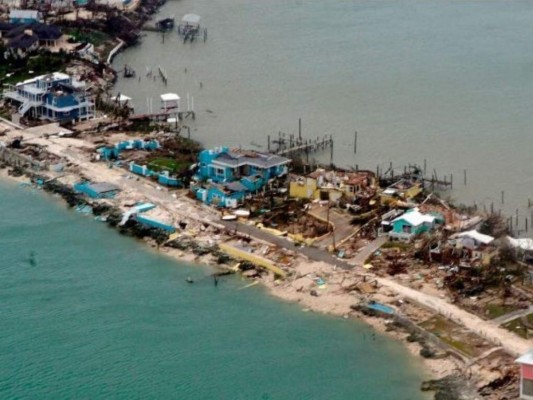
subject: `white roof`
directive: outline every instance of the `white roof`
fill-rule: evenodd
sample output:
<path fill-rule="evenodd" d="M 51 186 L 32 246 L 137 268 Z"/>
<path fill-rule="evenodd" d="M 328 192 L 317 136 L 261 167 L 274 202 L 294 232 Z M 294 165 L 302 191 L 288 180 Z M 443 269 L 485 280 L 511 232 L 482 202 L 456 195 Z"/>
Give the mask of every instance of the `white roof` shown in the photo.
<path fill-rule="evenodd" d="M 533 350 L 532 350 L 519 357 L 519 358 L 514 361 L 521 364 L 533 365 Z"/>
<path fill-rule="evenodd" d="M 471 230 L 458 234 L 458 237 L 467 237 L 484 244 L 488 244 L 492 242 L 494 239 L 494 237 L 480 233 L 475 230 Z"/>
<path fill-rule="evenodd" d="M 51 74 L 46 74 L 42 75 L 17 83 L 17 85 L 24 85 L 33 83 L 39 80 L 42 80 L 46 78 L 49 78 L 53 81 L 60 80 L 65 80 L 70 78 L 71 77 L 67 74 L 59 72 L 55 72 Z"/>
<path fill-rule="evenodd" d="M 177 94 L 173 93 L 165 93 L 167 94 L 162 94 L 160 97 L 162 101 L 176 101 L 180 99 L 180 98 Z"/>
<path fill-rule="evenodd" d="M 10 12 L 9 16 L 10 18 L 31 19 L 39 19 L 39 12 L 36 10 L 26 10 L 12 9 Z"/>
<path fill-rule="evenodd" d="M 508 236 L 507 238 L 512 247 L 523 249 L 521 250 L 533 250 L 533 239 L 529 238 L 522 238 L 516 239 Z"/>
<path fill-rule="evenodd" d="M 437 219 L 433 216 L 420 213 L 417 208 L 412 211 L 406 212 L 406 213 L 395 219 L 392 222 L 403 220 L 413 226 L 417 226 L 427 222 L 428 223 L 433 223 Z"/>
<path fill-rule="evenodd" d="M 183 16 L 182 21 L 183 23 L 194 24 L 199 24 L 201 18 L 199 15 L 190 13 Z"/>

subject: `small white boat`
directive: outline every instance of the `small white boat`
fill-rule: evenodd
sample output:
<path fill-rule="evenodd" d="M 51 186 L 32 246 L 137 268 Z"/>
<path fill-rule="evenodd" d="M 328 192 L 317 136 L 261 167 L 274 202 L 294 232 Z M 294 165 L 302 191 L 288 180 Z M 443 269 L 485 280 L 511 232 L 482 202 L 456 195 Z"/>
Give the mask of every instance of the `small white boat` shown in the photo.
<path fill-rule="evenodd" d="M 235 215 L 223 215 L 222 218 L 222 220 L 228 221 L 232 220 L 236 220 L 237 218 L 237 216 Z"/>
<path fill-rule="evenodd" d="M 238 210 L 233 211 L 233 212 L 234 215 L 240 217 L 248 217 L 250 216 L 250 212 L 249 210 L 240 209 Z"/>

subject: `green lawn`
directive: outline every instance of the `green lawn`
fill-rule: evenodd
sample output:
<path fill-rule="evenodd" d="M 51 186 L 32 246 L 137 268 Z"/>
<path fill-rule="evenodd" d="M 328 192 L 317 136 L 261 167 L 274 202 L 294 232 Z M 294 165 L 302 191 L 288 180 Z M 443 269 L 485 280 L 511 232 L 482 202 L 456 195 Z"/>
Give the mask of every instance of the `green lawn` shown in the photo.
<path fill-rule="evenodd" d="M 159 157 L 152 159 L 148 162 L 147 166 L 151 169 L 158 171 L 165 170 L 172 172 L 178 172 L 183 170 L 189 166 L 189 163 L 165 157 Z"/>
<path fill-rule="evenodd" d="M 89 30 L 83 30 L 74 28 L 70 28 L 65 30 L 65 34 L 72 36 L 76 42 L 87 42 L 91 43 L 96 47 L 100 46 L 110 40 L 110 36 L 104 33 L 99 31 Z"/>
<path fill-rule="evenodd" d="M 65 54 L 56 53 L 58 54 L 45 53 L 43 54 L 36 54 L 24 60 L 0 63 L 0 83 L 5 84 L 14 84 L 27 79 L 37 76 L 62 70 L 69 61 L 71 57 Z M 6 73 L 13 73 L 11 77 L 6 77 Z"/>
<path fill-rule="evenodd" d="M 410 249 L 411 247 L 412 246 L 408 243 L 397 241 L 387 241 L 380 247 L 384 249 L 391 248 L 397 248 L 403 251 L 406 251 Z"/>
<path fill-rule="evenodd" d="M 512 332 L 513 332 L 522 337 L 528 339 L 532 336 L 533 330 L 528 328 L 522 321 L 521 316 L 515 319 L 502 325 L 502 327 Z M 526 318 L 529 325 L 533 327 L 533 314 L 529 314 Z"/>
<path fill-rule="evenodd" d="M 462 327 L 447 319 L 440 315 L 436 315 L 428 320 L 421 323 L 420 326 L 426 330 L 432 333 L 445 343 L 468 357 L 474 357 L 480 354 L 480 350 L 476 347 L 475 343 L 482 340 L 473 333 L 464 331 Z"/>
<path fill-rule="evenodd" d="M 516 306 L 509 305 L 493 304 L 488 304 L 486 310 L 488 311 L 487 316 L 489 319 L 493 319 L 514 311 L 518 309 Z"/>

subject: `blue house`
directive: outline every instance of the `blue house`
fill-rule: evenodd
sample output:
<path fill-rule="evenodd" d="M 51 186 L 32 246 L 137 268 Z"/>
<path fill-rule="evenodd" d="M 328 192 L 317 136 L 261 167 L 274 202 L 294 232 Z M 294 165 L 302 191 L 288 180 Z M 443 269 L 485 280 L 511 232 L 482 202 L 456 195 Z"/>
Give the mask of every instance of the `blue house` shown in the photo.
<path fill-rule="evenodd" d="M 389 233 L 389 238 L 394 239 L 409 241 L 419 234 L 429 231 L 434 228 L 437 218 L 436 216 L 421 213 L 418 209 L 415 208 L 406 212 L 392 221 L 393 228 Z"/>
<path fill-rule="evenodd" d="M 18 105 L 18 112 L 22 117 L 29 112 L 32 117 L 51 121 L 80 120 L 88 119 L 94 116 L 95 112 L 95 106 L 87 94 L 85 88 L 85 83 L 76 80 L 64 73 L 55 72 L 55 73 L 44 75 L 18 83 L 14 87 L 10 86 L 3 94 L 5 98 Z"/>
<path fill-rule="evenodd" d="M 209 184 L 204 187 L 193 188 L 196 198 L 206 204 L 214 205 L 220 207 L 229 207 L 234 208 L 243 201 L 247 194 L 247 188 L 239 182 L 232 182 L 230 183 L 221 184 L 213 183 Z"/>
<path fill-rule="evenodd" d="M 222 147 L 203 151 L 199 154 L 199 168 L 195 178 L 200 183 L 192 188 L 197 198 L 207 204 L 212 204 L 224 207 L 236 207 L 238 203 L 242 202 L 246 196 L 261 190 L 270 180 L 287 174 L 290 159 L 272 154 L 250 151 L 230 150 L 226 147 Z"/>
<path fill-rule="evenodd" d="M 258 176 L 263 179 L 263 185 L 270 179 L 285 175 L 288 171 L 287 165 L 290 163 L 290 159 L 272 154 L 250 151 L 230 150 L 226 147 L 221 147 L 202 151 L 199 156 L 199 169 L 197 176 L 201 181 L 210 180 L 213 182 L 230 182 L 241 179 L 245 177 Z"/>
<path fill-rule="evenodd" d="M 37 22 L 43 22 L 42 16 L 40 12 L 36 10 L 29 10 L 11 9 L 9 16 L 9 22 L 13 24 L 29 24 Z"/>
<path fill-rule="evenodd" d="M 119 187 L 113 184 L 104 182 L 99 183 L 81 182 L 76 183 L 72 186 L 76 192 L 84 194 L 91 198 L 97 199 L 108 198 L 113 198 L 120 191 Z"/>

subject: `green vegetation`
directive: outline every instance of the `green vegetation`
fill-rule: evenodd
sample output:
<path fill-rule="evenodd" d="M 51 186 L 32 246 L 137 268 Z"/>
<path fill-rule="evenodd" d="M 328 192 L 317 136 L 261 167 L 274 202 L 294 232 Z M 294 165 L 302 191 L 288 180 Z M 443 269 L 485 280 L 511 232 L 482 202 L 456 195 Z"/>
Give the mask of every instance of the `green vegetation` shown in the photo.
<path fill-rule="evenodd" d="M 404 251 L 408 250 L 410 247 L 411 246 L 407 243 L 398 241 L 386 241 L 381 247 L 381 248 L 386 249 L 393 248 L 397 248 Z"/>
<path fill-rule="evenodd" d="M 73 28 L 69 28 L 65 30 L 65 34 L 70 35 L 73 42 L 87 42 L 91 43 L 96 47 L 104 44 L 111 39 L 110 36 L 102 32 L 89 29 Z"/>
<path fill-rule="evenodd" d="M 159 157 L 149 160 L 147 167 L 156 171 L 167 170 L 173 173 L 176 173 L 182 171 L 190 166 L 190 163 L 170 158 L 164 157 Z"/>
<path fill-rule="evenodd" d="M 41 51 L 25 59 L 19 59 L 9 58 L 0 64 L 0 83 L 7 84 L 12 84 L 37 76 L 53 72 L 62 70 L 71 59 L 71 56 L 63 51 L 56 53 L 52 53 L 48 51 Z M 6 73 L 13 73 L 11 77 L 6 77 Z"/>
<path fill-rule="evenodd" d="M 420 324 L 421 327 L 437 336 L 441 340 L 459 352 L 469 357 L 473 357 L 477 356 L 481 353 L 480 349 L 476 346 L 475 342 L 482 342 L 482 339 L 470 332 L 466 332 L 458 325 L 440 315 L 437 315 Z"/>
<path fill-rule="evenodd" d="M 488 318 L 491 319 L 497 318 L 501 316 L 514 311 L 518 309 L 516 306 L 510 305 L 493 304 L 489 304 L 486 309 Z"/>
<path fill-rule="evenodd" d="M 502 327 L 524 338 L 529 339 L 531 335 L 529 333 L 533 328 L 533 314 L 530 314 L 525 317 L 525 322 L 523 317 L 519 317 L 506 323 L 502 325 Z"/>

